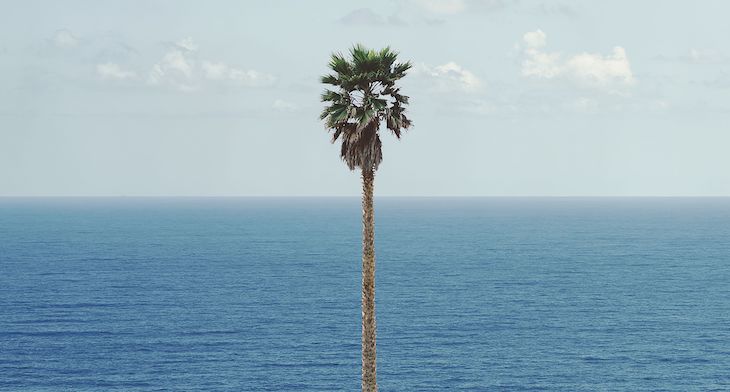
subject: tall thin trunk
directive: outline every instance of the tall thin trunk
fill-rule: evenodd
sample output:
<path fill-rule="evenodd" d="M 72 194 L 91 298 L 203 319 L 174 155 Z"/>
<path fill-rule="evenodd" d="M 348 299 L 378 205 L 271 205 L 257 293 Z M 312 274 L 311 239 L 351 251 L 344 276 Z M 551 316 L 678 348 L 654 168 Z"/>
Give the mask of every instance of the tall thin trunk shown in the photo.
<path fill-rule="evenodd" d="M 370 169 L 362 169 L 363 187 L 363 197 L 362 201 L 363 213 L 363 245 L 362 268 L 362 392 L 374 392 L 378 391 L 376 377 L 376 330 L 375 307 L 375 261 L 374 238 L 374 212 L 373 201 L 374 171 Z"/>

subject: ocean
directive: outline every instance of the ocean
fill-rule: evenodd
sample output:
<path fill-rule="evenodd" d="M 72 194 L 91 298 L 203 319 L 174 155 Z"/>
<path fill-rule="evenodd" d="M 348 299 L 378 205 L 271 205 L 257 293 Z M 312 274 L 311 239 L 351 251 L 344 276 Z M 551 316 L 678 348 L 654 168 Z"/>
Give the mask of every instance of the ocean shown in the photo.
<path fill-rule="evenodd" d="M 360 290 L 361 215 L 359 198 L 0 198 L 0 391 L 352 391 L 360 389 Z M 730 391 L 730 198 L 376 198 L 378 373 L 380 391 Z"/>

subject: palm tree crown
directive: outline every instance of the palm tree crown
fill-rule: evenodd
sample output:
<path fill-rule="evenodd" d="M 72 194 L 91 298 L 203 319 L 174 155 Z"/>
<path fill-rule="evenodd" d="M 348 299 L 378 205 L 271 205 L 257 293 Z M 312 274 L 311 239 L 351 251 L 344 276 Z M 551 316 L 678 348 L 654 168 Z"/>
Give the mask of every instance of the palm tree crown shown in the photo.
<path fill-rule="evenodd" d="M 364 170 L 376 170 L 382 160 L 381 141 L 378 133 L 381 121 L 399 139 L 402 131 L 411 127 L 411 121 L 405 116 L 405 108 L 408 103 L 408 97 L 401 94 L 395 82 L 403 77 L 412 66 L 410 62 L 396 62 L 398 53 L 387 47 L 379 51 L 368 49 L 359 44 L 350 49 L 350 60 L 339 53 L 332 54 L 329 66 L 334 73 L 321 77 L 321 82 L 330 85 L 335 89 L 326 89 L 321 98 L 327 105 L 320 116 L 327 128 L 333 131 L 332 143 L 341 140 L 341 157 L 352 171 L 358 167 Z"/>

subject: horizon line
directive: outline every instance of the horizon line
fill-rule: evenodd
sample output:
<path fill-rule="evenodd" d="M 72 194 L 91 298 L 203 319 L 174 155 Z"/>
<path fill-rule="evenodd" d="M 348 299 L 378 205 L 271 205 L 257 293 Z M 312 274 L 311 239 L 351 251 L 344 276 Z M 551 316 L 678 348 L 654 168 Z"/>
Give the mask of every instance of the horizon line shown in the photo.
<path fill-rule="evenodd" d="M 41 198 L 135 198 L 139 199 L 144 198 L 187 198 L 191 199 L 196 198 L 208 198 L 212 199 L 217 198 L 270 198 L 274 199 L 293 198 L 360 198 L 362 195 L 0 195 L 0 199 L 17 199 L 24 198 L 26 199 Z M 730 198 L 730 195 L 375 195 L 376 198 Z"/>

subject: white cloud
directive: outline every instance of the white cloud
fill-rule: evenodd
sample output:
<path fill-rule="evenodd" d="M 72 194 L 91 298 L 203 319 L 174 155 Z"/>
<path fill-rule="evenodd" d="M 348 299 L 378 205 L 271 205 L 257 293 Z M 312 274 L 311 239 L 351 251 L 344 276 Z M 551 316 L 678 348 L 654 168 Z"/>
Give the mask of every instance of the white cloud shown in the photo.
<path fill-rule="evenodd" d="M 413 71 L 414 75 L 429 78 L 436 90 L 441 91 L 453 91 L 474 92 L 479 90 L 482 84 L 480 80 L 471 72 L 454 62 L 449 62 L 445 64 L 433 67 L 422 63 L 415 66 Z"/>
<path fill-rule="evenodd" d="M 544 53 L 535 49 L 526 49 L 526 57 L 523 61 L 522 66 L 522 72 L 523 76 L 532 77 L 551 79 L 560 75 L 564 72 L 559 53 Z"/>
<path fill-rule="evenodd" d="M 189 53 L 179 49 L 172 49 L 166 53 L 161 61 L 153 66 L 147 78 L 147 82 L 152 85 L 169 85 L 182 91 L 192 91 L 197 89 L 194 78 L 194 72 L 195 64 L 194 59 L 191 58 Z"/>
<path fill-rule="evenodd" d="M 232 68 L 229 74 L 229 79 L 243 85 L 248 86 L 263 86 L 272 84 L 275 81 L 275 77 L 271 75 L 253 70 L 244 70 L 240 69 Z"/>
<path fill-rule="evenodd" d="M 613 48 L 612 54 L 607 56 L 603 56 L 599 54 L 582 53 L 574 56 L 569 59 L 566 64 L 569 74 L 571 74 L 583 83 L 594 87 L 609 88 L 614 85 L 627 86 L 632 86 L 635 82 L 626 53 L 624 48 L 618 46 Z"/>
<path fill-rule="evenodd" d="M 188 78 L 192 78 L 193 66 L 192 61 L 183 54 L 183 52 L 175 50 L 167 53 L 164 57 L 161 64 L 165 68 L 167 72 L 178 72 Z"/>
<path fill-rule="evenodd" d="M 56 32 L 53 38 L 53 41 L 56 46 L 60 48 L 71 48 L 77 46 L 79 42 L 79 39 L 73 35 L 74 34 L 67 30 L 60 30 Z"/>
<path fill-rule="evenodd" d="M 614 93 L 618 93 L 635 84 L 635 81 L 625 49 L 619 46 L 614 47 L 610 55 L 606 55 L 590 53 L 582 53 L 564 57 L 560 52 L 547 52 L 542 49 L 546 44 L 546 34 L 540 30 L 529 32 L 522 37 L 525 47 L 523 52 L 524 58 L 522 64 L 522 76 L 540 79 L 562 79 L 571 81 L 582 87 L 598 89 Z"/>
<path fill-rule="evenodd" d="M 406 10 L 418 10 L 433 16 L 444 16 L 468 13 L 490 13 L 502 11 L 509 9 L 520 14 L 545 16 L 552 15 L 560 15 L 568 17 L 575 17 L 578 13 L 573 4 L 566 4 L 553 0 L 540 1 L 536 0 L 531 0 L 527 1 L 521 0 L 399 0 L 405 3 L 402 8 Z"/>
<path fill-rule="evenodd" d="M 166 87 L 185 92 L 197 91 L 215 85 L 225 85 L 249 87 L 266 86 L 273 84 L 277 79 L 272 75 L 254 70 L 233 67 L 223 62 L 212 62 L 198 57 L 198 45 L 190 38 L 184 38 L 172 44 L 157 63 L 153 64 L 145 76 L 141 77 L 133 71 L 125 69 L 115 62 L 100 63 L 96 67 L 96 74 L 103 79 L 114 80 L 128 80 L 135 79 L 143 81 L 152 86 Z"/>
<path fill-rule="evenodd" d="M 121 80 L 132 79 L 136 78 L 137 76 L 135 72 L 124 69 L 117 64 L 109 62 L 110 63 L 98 64 L 96 67 L 97 74 L 103 79 Z"/>
<path fill-rule="evenodd" d="M 275 82 L 276 78 L 272 75 L 253 70 L 247 70 L 231 67 L 224 63 L 216 63 L 205 61 L 201 64 L 205 79 L 220 81 L 229 81 L 240 85 L 253 87 L 270 85 Z"/>
<path fill-rule="evenodd" d="M 197 75 L 197 63 L 196 52 L 199 46 L 189 37 L 176 41 L 159 62 L 153 66 L 147 77 L 147 83 L 151 85 L 170 86 L 180 91 L 189 92 L 197 90 L 201 87 Z"/>
<path fill-rule="evenodd" d="M 204 61 L 202 64 L 202 68 L 204 75 L 207 79 L 216 80 L 221 80 L 226 78 L 228 73 L 228 66 L 223 63 L 215 63 Z"/>
<path fill-rule="evenodd" d="M 423 8 L 429 12 L 436 14 L 456 14 L 462 12 L 466 9 L 466 4 L 464 0 L 413 0 L 413 3 Z"/>
<path fill-rule="evenodd" d="M 198 47 L 198 46 L 193 40 L 191 37 L 187 37 L 176 42 L 175 45 L 179 48 L 188 51 L 192 52 L 197 51 Z"/>
<path fill-rule="evenodd" d="M 150 72 L 147 80 L 149 84 L 153 84 L 155 85 L 160 84 L 165 76 L 165 72 L 160 64 L 155 64 Z"/>
<path fill-rule="evenodd" d="M 339 22 L 347 26 L 356 25 L 385 26 L 404 26 L 408 24 L 395 14 L 387 17 L 379 14 L 368 8 L 361 8 L 351 12 L 339 19 Z"/>
<path fill-rule="evenodd" d="M 293 103 L 279 99 L 277 99 L 273 102 L 272 106 L 275 110 L 285 112 L 293 112 L 299 110 L 299 106 Z"/>
<path fill-rule="evenodd" d="M 528 48 L 538 48 L 546 46 L 546 34 L 541 30 L 539 29 L 533 32 L 528 32 L 524 34 L 523 39 Z"/>
<path fill-rule="evenodd" d="M 576 3 L 571 5 L 566 4 L 556 3 L 553 1 L 551 2 L 545 2 L 541 3 L 535 8 L 533 12 L 538 14 L 547 16 L 552 15 L 560 15 L 570 17 L 575 17 L 579 12 L 572 6 L 580 4 Z"/>
<path fill-rule="evenodd" d="M 441 16 L 461 14 L 467 12 L 473 12 L 488 13 L 503 10 L 508 6 L 513 7 L 519 4 L 519 1 L 511 0 L 406 0 L 406 4 L 405 9 L 418 9 L 423 11 L 428 14 Z"/>
<path fill-rule="evenodd" d="M 575 100 L 569 104 L 567 108 L 578 112 L 587 113 L 594 113 L 598 111 L 599 105 L 597 101 L 593 99 L 585 97 L 580 97 Z"/>

